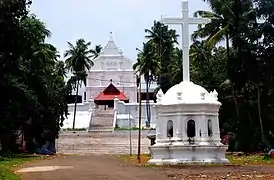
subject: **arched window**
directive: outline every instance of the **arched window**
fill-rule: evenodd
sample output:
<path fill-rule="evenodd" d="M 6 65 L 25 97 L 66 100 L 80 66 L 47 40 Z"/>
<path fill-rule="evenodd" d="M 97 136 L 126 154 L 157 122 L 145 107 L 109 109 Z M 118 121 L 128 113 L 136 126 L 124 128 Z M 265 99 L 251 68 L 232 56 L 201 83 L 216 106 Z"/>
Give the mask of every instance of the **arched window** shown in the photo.
<path fill-rule="evenodd" d="M 191 121 L 190 119 L 187 123 L 187 137 L 191 138 L 195 137 L 196 134 L 195 121 L 191 119 Z"/>
<path fill-rule="evenodd" d="M 167 137 L 173 137 L 173 121 L 171 120 L 170 119 L 167 123 Z"/>
<path fill-rule="evenodd" d="M 213 133 L 212 128 L 212 122 L 209 118 L 208 123 L 208 137 L 212 137 Z"/>

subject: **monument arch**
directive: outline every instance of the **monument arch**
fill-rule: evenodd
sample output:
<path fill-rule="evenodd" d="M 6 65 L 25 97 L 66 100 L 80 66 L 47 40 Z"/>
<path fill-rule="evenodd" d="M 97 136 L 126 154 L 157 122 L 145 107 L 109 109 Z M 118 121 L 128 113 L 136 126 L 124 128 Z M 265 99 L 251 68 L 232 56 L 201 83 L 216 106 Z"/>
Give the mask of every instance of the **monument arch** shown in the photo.
<path fill-rule="evenodd" d="M 208 137 L 212 137 L 213 136 L 212 123 L 211 119 L 209 119 L 207 123 L 208 131 Z"/>
<path fill-rule="evenodd" d="M 167 137 L 171 137 L 169 138 L 173 137 L 173 121 L 172 120 L 168 120 L 167 125 Z"/>

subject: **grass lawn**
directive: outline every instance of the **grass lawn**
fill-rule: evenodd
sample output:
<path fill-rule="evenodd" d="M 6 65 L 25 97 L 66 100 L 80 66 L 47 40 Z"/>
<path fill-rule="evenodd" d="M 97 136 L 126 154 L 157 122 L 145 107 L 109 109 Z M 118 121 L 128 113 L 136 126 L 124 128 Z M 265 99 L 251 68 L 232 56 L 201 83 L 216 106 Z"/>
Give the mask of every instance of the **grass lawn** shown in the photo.
<path fill-rule="evenodd" d="M 61 129 L 64 131 L 75 132 L 81 131 L 85 131 L 88 129 L 86 128 L 76 128 L 74 129 L 70 128 Z"/>
<path fill-rule="evenodd" d="M 264 160 L 264 155 L 258 154 L 253 154 L 251 155 L 243 155 L 239 156 L 235 155 L 227 155 L 227 157 L 232 165 L 274 165 L 274 159 L 270 159 Z M 137 155 L 129 156 L 130 155 L 126 155 L 118 156 L 124 160 L 125 164 L 140 165 L 148 165 L 147 163 L 150 158 L 150 155 L 146 154 L 142 154 L 141 157 L 141 164 L 139 164 L 137 159 Z"/>
<path fill-rule="evenodd" d="M 13 172 L 12 169 L 25 162 L 27 162 L 31 160 L 43 159 L 43 157 L 41 156 L 22 155 L 21 155 L 11 155 L 7 156 L 0 156 L 0 180 L 20 180 L 20 177 Z"/>

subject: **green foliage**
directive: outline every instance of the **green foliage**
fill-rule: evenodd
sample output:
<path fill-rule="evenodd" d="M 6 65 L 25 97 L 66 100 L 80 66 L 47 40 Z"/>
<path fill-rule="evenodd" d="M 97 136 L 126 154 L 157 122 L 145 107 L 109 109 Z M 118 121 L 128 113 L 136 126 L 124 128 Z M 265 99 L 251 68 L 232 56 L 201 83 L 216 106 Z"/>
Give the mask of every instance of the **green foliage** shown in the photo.
<path fill-rule="evenodd" d="M 160 87 L 164 93 L 172 86 L 170 79 L 170 66 L 172 63 L 172 58 L 174 54 L 173 53 L 175 52 L 174 45 L 177 44 L 177 39 L 178 35 L 177 35 L 175 30 L 167 28 L 169 27 L 159 22 L 155 21 L 153 26 L 152 26 L 150 30 L 146 28 L 145 32 L 147 33 L 146 37 L 150 43 L 155 44 L 153 45 L 156 49 L 156 53 L 158 57 L 159 65 L 156 66 L 151 69 L 152 72 L 155 72 L 154 76 L 156 76 L 157 81 Z"/>
<path fill-rule="evenodd" d="M 75 129 L 69 128 L 65 128 L 67 129 L 63 129 L 63 131 L 75 131 L 73 132 L 82 131 L 86 131 L 88 129 L 84 128 L 73 128 Z"/>
<path fill-rule="evenodd" d="M 67 91 L 70 95 L 72 92 L 72 90 L 76 90 L 76 94 L 74 110 L 73 126 L 72 129 L 76 128 L 75 127 L 76 110 L 77 106 L 77 98 L 79 89 L 79 85 L 80 87 L 83 82 L 85 86 L 86 85 L 86 81 L 87 75 L 86 71 L 90 69 L 94 64 L 91 58 L 95 59 L 99 54 L 101 50 L 101 46 L 96 46 L 94 50 L 89 48 L 90 44 L 91 46 L 91 42 L 86 43 L 84 39 L 78 39 L 75 46 L 69 42 L 68 43 L 69 49 L 65 51 L 64 56 L 66 58 L 65 62 L 67 70 L 73 73 L 73 76 L 68 80 L 67 85 Z"/>
<path fill-rule="evenodd" d="M 46 28 L 44 23 L 37 19 L 34 15 L 28 14 L 28 2 L 24 1 L 4 1 L 7 3 L 1 4 L 0 29 L 1 38 L 0 47 L 0 138 L 0 142 L 2 146 L 2 151 L 19 151 L 18 137 L 23 136 L 25 141 L 29 142 L 27 148 L 31 151 L 34 147 L 30 145 L 35 142 L 39 147 L 46 141 L 52 141 L 56 138 L 67 113 L 67 105 L 66 98 L 67 92 L 64 80 L 64 65 L 57 60 L 59 56 L 57 50 L 53 45 L 45 43 L 46 38 L 51 34 Z"/>
<path fill-rule="evenodd" d="M 35 156 L 31 156 L 15 155 L 6 155 L 4 156 L 0 156 L 0 180 L 20 180 L 21 178 L 17 175 L 12 172 L 12 168 L 13 168 L 25 162 L 37 159 L 39 158 Z"/>
<path fill-rule="evenodd" d="M 144 78 L 146 82 L 147 97 L 146 102 L 146 109 L 148 122 L 150 123 L 151 114 L 150 110 L 149 101 L 149 90 L 150 84 L 154 77 L 157 76 L 158 71 L 160 67 L 160 63 L 159 62 L 155 44 L 151 41 L 146 42 L 148 43 L 143 43 L 143 48 L 142 50 L 136 49 L 139 50 L 137 61 L 133 66 L 133 68 L 138 74 L 140 76 L 144 75 Z"/>

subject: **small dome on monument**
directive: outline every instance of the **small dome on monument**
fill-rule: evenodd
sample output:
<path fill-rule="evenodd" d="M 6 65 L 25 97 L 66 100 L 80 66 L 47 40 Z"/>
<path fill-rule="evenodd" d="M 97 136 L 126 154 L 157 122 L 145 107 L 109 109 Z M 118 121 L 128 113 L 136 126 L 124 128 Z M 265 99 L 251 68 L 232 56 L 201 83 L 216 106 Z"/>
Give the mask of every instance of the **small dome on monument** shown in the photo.
<path fill-rule="evenodd" d="M 210 93 L 204 88 L 203 87 L 193 83 L 194 82 L 184 82 L 184 81 L 172 87 L 164 94 L 159 103 L 163 105 L 168 105 L 184 103 L 190 103 L 188 104 L 195 103 L 219 103 L 218 100 L 217 95 L 218 95 L 216 91 L 210 92 Z"/>

